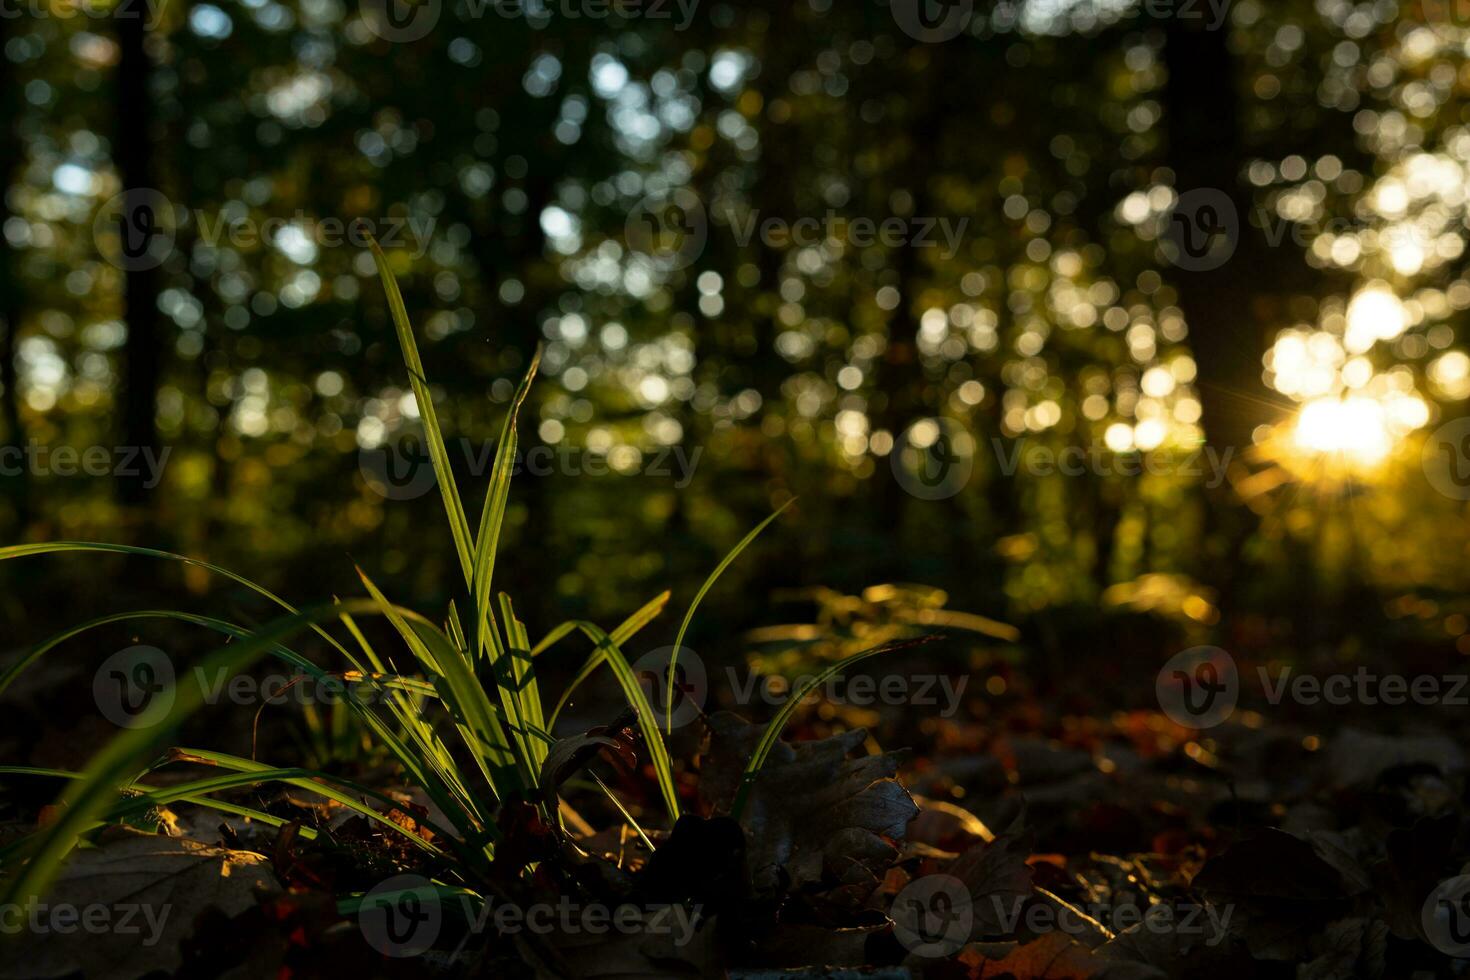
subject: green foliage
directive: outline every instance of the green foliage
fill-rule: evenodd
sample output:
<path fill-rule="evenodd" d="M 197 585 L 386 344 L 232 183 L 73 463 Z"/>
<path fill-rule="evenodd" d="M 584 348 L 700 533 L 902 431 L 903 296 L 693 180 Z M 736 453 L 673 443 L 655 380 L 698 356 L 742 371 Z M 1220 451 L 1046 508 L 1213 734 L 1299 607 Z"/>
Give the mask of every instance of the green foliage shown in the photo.
<path fill-rule="evenodd" d="M 453 826 L 432 828 L 443 847 L 387 818 L 363 799 L 391 808 L 393 800 L 375 790 L 311 768 L 279 768 L 196 747 L 156 755 L 163 742 L 205 700 L 201 685 L 182 685 L 166 718 L 159 724 L 119 734 L 82 773 L 9 766 L 0 771 L 68 779 L 59 818 L 5 853 L 9 899 L 41 892 L 75 843 L 100 826 L 182 799 L 279 826 L 279 819 L 213 797 L 213 793 L 275 781 L 323 796 L 402 836 L 434 858 L 450 859 L 459 877 L 472 882 L 494 857 L 496 804 L 515 799 L 535 801 L 548 823 L 556 819 L 556 792 L 541 792 L 554 721 L 576 688 L 605 663 L 638 717 L 670 824 L 680 815 L 671 759 L 646 694 L 621 649 L 665 607 L 669 594 L 657 596 L 610 632 L 581 619 L 555 627 L 535 646 L 505 592 L 491 602 L 493 574 L 515 458 L 515 419 L 536 371 L 534 358 L 505 419 L 477 534 L 471 538 L 406 310 L 387 259 L 374 247 L 407 367 L 426 427 L 452 538 L 461 560 L 472 623 L 470 644 L 452 604 L 446 629 L 391 601 L 365 572 L 358 570 L 369 599 L 344 601 L 304 612 L 243 576 L 206 563 L 153 549 L 76 541 L 0 548 L 0 560 L 47 554 L 114 552 L 194 565 L 227 577 L 278 604 L 287 615 L 250 630 L 215 618 L 164 610 L 116 613 L 71 628 L 31 650 L 0 677 L 0 692 L 23 670 L 63 642 L 100 625 L 146 618 L 170 619 L 220 632 L 231 641 L 204 659 L 206 673 L 234 674 L 268 653 L 318 681 L 341 677 L 370 690 L 365 699 L 355 685 L 343 685 L 346 708 L 442 811 Z M 535 659 L 575 631 L 592 641 L 594 650 L 562 695 L 547 724 Z M 385 617 L 414 659 L 415 674 L 393 673 L 356 624 L 363 614 Z M 352 670 L 335 676 L 285 644 L 308 627 L 330 643 Z M 225 774 L 158 788 L 139 781 L 160 766 L 177 762 L 226 769 Z M 424 709 L 433 700 L 443 706 L 480 778 L 469 779 Z M 720 564 L 697 595 L 680 630 L 681 641 L 695 608 L 717 578 L 779 510 L 747 536 Z M 348 631 L 352 645 L 339 642 L 323 626 L 334 618 Z"/>

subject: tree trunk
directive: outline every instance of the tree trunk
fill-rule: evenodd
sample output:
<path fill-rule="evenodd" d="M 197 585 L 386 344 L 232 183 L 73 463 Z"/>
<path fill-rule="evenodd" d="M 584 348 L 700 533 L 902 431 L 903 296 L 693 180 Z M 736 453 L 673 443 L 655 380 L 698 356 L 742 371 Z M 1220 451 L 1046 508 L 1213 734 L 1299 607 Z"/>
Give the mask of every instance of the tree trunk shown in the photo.
<path fill-rule="evenodd" d="M 1175 172 L 1177 192 L 1189 202 L 1229 201 L 1235 216 L 1217 208 L 1218 218 L 1234 241 L 1234 253 L 1221 263 L 1211 259 L 1191 263 L 1186 255 L 1168 275 L 1178 290 L 1198 368 L 1198 387 L 1207 442 L 1221 452 L 1228 447 L 1238 454 L 1249 446 L 1253 428 L 1273 417 L 1260 374 L 1265 341 L 1249 306 L 1269 272 L 1258 236 L 1249 225 L 1251 199 L 1240 178 L 1246 152 L 1239 119 L 1236 72 L 1228 46 L 1228 29 L 1206 29 L 1201 19 L 1170 18 L 1165 51 L 1168 80 L 1165 99 L 1170 164 Z M 1215 222 L 1197 208 L 1182 206 L 1172 218 L 1180 234 L 1195 233 L 1201 240 Z"/>
<path fill-rule="evenodd" d="M 127 327 L 122 413 L 122 439 L 125 446 L 158 453 L 155 403 L 160 376 L 158 270 L 151 261 L 126 262 L 124 317 Z M 150 140 L 152 116 L 149 86 L 151 67 L 145 47 L 146 26 L 142 16 L 116 18 L 120 52 L 116 94 L 117 121 L 115 160 L 125 192 L 124 217 L 131 220 L 133 208 L 151 206 L 133 195 L 155 187 Z M 118 483 L 119 500 L 126 505 L 142 507 L 148 494 L 141 468 L 139 477 L 119 476 Z M 165 220 L 163 216 L 153 215 L 151 220 Z"/>

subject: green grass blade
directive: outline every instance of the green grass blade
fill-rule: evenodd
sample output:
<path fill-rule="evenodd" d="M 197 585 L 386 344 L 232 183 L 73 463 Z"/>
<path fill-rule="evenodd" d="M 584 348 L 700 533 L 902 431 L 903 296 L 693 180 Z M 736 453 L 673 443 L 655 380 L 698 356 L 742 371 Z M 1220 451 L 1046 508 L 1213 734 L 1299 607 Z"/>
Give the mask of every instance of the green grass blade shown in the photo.
<path fill-rule="evenodd" d="M 620 649 L 620 644 L 609 634 L 591 622 L 577 621 L 575 626 L 598 647 L 583 670 L 587 673 L 600 662 L 606 662 L 611 668 L 626 699 L 635 712 L 647 743 L 659 787 L 672 821 L 678 820 L 680 810 L 672 774 L 672 763 L 658 725 L 656 716 L 637 678 Z"/>
<path fill-rule="evenodd" d="M 20 673 L 60 644 L 83 633 L 109 624 L 144 619 L 170 619 L 204 627 L 238 639 L 251 635 L 248 630 L 225 621 L 205 616 L 169 610 L 142 610 L 108 614 L 66 629 L 34 647 L 0 674 L 0 695 L 4 692 Z M 320 679 L 325 678 L 326 672 L 306 658 L 283 646 L 276 646 L 271 653 L 305 673 Z"/>
<path fill-rule="evenodd" d="M 458 491 L 409 317 L 398 284 L 385 255 L 374 238 L 368 242 L 384 286 L 390 311 L 425 431 L 425 435 L 458 556 L 467 585 L 472 584 L 474 547 L 467 518 Z"/>
<path fill-rule="evenodd" d="M 514 789 L 516 783 L 526 784 L 523 761 L 511 749 L 494 710 L 464 657 L 431 624 L 417 623 L 411 626 L 360 568 L 359 575 L 372 596 L 413 653 L 440 686 L 441 699 L 450 710 L 470 750 L 497 799 L 504 799 L 503 793 Z"/>
<path fill-rule="evenodd" d="M 614 643 L 622 647 L 650 621 L 662 612 L 670 597 L 670 593 L 665 591 L 643 606 L 612 631 L 610 635 Z M 562 694 L 546 727 L 548 731 L 554 730 L 558 717 L 575 692 L 604 660 L 604 649 L 597 645 Z M 532 650 L 533 656 L 540 653 L 566 635 L 579 630 L 579 621 L 569 621 L 557 627 Z"/>
<path fill-rule="evenodd" d="M 16 558 L 63 553 L 109 553 L 138 556 L 172 561 L 200 568 L 239 584 L 267 599 L 289 613 L 297 613 L 297 608 L 263 586 L 230 570 L 202 560 L 149 548 L 100 542 L 56 541 L 0 547 L 0 561 Z M 351 658 L 348 652 L 337 639 L 323 629 L 319 623 L 312 622 L 309 627 L 345 656 Z"/>
<path fill-rule="evenodd" d="M 685 634 L 700 603 L 715 583 L 740 554 L 753 542 L 758 535 L 794 502 L 793 497 L 756 526 L 727 554 L 701 586 L 689 607 L 678 631 L 670 656 L 667 685 L 666 704 L 672 705 L 674 701 L 677 659 Z M 672 711 L 668 723 L 668 732 L 672 734 Z"/>
<path fill-rule="evenodd" d="M 471 587 L 480 621 L 480 647 L 482 655 L 488 652 L 487 641 L 499 643 L 490 612 L 491 585 L 500 536 L 507 507 L 518 441 L 516 424 L 518 413 L 528 394 L 539 365 L 541 352 L 538 346 L 527 371 L 515 392 L 502 427 L 476 539 Z"/>
<path fill-rule="evenodd" d="M 443 857 L 444 852 L 418 835 L 396 824 L 385 815 L 362 802 L 353 795 L 373 799 L 388 807 L 401 808 L 402 804 L 382 793 L 330 774 L 303 768 L 281 769 L 224 753 L 192 748 L 180 748 L 171 752 L 168 761 L 211 765 L 230 770 L 230 774 L 162 788 L 151 795 L 160 803 L 171 802 L 176 792 L 183 791 L 189 794 L 217 791 L 221 789 L 264 782 L 281 782 L 329 799 L 409 839 L 427 851 Z M 443 837 L 453 841 L 454 834 L 426 819 L 421 821 Z M 137 800 L 127 800 L 128 805 L 135 805 Z"/>
<path fill-rule="evenodd" d="M 228 814 L 247 818 L 272 827 L 282 827 L 293 821 L 238 804 L 198 795 L 175 796 L 168 802 L 183 802 Z M 0 766 L 0 774 L 13 775 L 31 775 L 73 780 L 82 778 L 83 774 L 75 771 L 19 766 Z M 160 788 L 134 781 L 129 787 L 145 794 L 157 792 Z M 298 832 L 305 839 L 315 839 L 318 835 L 314 829 L 302 826 Z M 164 805 L 153 800 L 150 805 Z M 178 786 L 169 786 L 170 791 L 176 790 Z"/>
<path fill-rule="evenodd" d="M 160 725 L 131 729 L 117 735 L 90 761 L 81 778 L 63 794 L 57 820 L 43 829 L 35 854 L 23 867 L 11 869 L 3 900 L 7 902 L 23 901 L 44 892 L 54 878 L 61 862 L 75 845 L 80 833 L 104 815 L 116 794 L 116 786 L 141 767 L 145 759 L 174 732 L 180 723 L 204 703 L 205 691 L 197 685 L 186 685 L 178 689 L 172 706 Z M 374 604 L 363 601 L 345 603 L 299 612 L 273 621 L 246 639 L 229 643 L 205 657 L 202 662 L 211 674 L 218 669 L 230 674 L 243 670 L 276 645 L 305 628 L 348 611 L 375 611 Z"/>
<path fill-rule="evenodd" d="M 508 641 L 508 648 L 505 655 L 509 662 L 520 716 L 526 729 L 545 729 L 544 712 L 530 650 L 529 638 L 524 624 L 516 618 L 510 596 L 501 592 L 499 598 Z M 527 737 L 527 746 L 534 770 L 539 773 L 548 751 L 547 745 L 538 739 Z"/>
<path fill-rule="evenodd" d="M 794 690 L 766 727 L 747 765 L 731 809 L 731 816 L 738 821 L 755 777 L 763 765 L 785 726 L 807 695 L 845 668 L 876 656 L 928 642 L 933 637 L 920 637 L 887 643 L 853 654 L 825 668 Z"/>

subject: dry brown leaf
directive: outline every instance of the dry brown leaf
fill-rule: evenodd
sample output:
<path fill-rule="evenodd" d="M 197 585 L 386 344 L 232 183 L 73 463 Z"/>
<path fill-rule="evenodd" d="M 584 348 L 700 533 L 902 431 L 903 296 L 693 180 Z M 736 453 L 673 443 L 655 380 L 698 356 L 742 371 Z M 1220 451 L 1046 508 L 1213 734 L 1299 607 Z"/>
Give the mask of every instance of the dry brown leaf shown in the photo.
<path fill-rule="evenodd" d="M 222 850 L 188 839 L 130 832 L 114 836 L 100 846 L 74 852 L 49 892 L 20 910 L 24 920 L 10 955 L 0 961 L 0 980 L 33 980 L 77 974 L 126 980 L 155 972 L 172 972 L 181 965 L 180 943 L 192 934 L 198 914 L 211 906 L 232 917 L 255 905 L 259 896 L 280 892 L 267 859 L 254 852 Z"/>

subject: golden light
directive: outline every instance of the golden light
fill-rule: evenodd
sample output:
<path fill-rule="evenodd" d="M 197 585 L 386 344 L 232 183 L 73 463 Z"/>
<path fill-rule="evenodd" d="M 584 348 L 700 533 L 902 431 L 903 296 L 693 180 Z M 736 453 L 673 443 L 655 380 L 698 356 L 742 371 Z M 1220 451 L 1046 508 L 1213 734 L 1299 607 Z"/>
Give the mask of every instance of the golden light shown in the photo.
<path fill-rule="evenodd" d="M 1315 399 L 1303 406 L 1297 418 L 1293 433 L 1294 441 L 1299 448 L 1310 453 L 1339 455 L 1360 466 L 1374 466 L 1390 453 L 1392 444 L 1382 406 L 1370 398 L 1351 397 L 1346 399 L 1326 398 Z"/>
<path fill-rule="evenodd" d="M 1402 334 L 1408 324 L 1408 314 L 1403 304 L 1389 288 L 1381 284 L 1372 284 L 1356 294 L 1348 305 L 1346 316 L 1347 322 L 1344 344 L 1350 353 L 1358 354 L 1368 351 L 1377 341 L 1392 339 Z"/>

